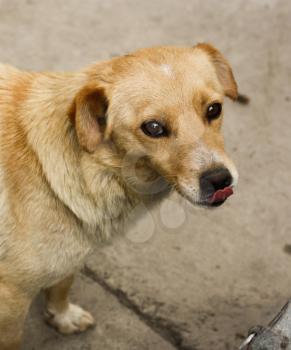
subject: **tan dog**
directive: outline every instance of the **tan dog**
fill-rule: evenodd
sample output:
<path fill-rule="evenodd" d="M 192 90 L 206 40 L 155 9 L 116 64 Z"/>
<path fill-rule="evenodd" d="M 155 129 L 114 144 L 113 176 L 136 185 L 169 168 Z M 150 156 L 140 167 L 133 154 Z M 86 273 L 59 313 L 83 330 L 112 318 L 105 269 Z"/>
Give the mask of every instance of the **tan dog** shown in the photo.
<path fill-rule="evenodd" d="M 237 89 L 231 69 L 222 55 L 210 45 L 200 44 L 193 48 L 161 47 L 141 50 L 132 54 L 96 64 L 77 74 L 55 74 L 23 72 L 6 65 L 0 65 L 0 227 L 0 350 L 18 349 L 21 341 L 23 323 L 33 297 L 42 289 L 46 289 L 48 321 L 62 333 L 81 332 L 93 324 L 93 318 L 89 313 L 68 301 L 68 293 L 74 274 L 93 247 L 121 232 L 123 219 L 140 201 L 154 203 L 174 188 L 193 203 L 206 206 L 219 206 L 230 195 L 237 180 L 235 167 L 225 153 L 221 132 L 223 95 L 237 98 Z"/>

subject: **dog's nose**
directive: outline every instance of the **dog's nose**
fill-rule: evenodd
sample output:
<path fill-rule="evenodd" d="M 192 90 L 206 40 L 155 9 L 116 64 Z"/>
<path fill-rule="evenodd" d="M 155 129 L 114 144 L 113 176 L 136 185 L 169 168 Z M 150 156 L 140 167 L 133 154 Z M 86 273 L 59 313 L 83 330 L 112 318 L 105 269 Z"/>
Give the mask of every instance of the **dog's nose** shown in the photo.
<path fill-rule="evenodd" d="M 230 186 L 231 186 L 233 179 L 228 169 L 224 168 L 218 168 L 214 169 L 208 170 L 202 174 L 200 178 L 200 188 L 204 196 L 211 196 L 217 191 L 222 190 Z"/>

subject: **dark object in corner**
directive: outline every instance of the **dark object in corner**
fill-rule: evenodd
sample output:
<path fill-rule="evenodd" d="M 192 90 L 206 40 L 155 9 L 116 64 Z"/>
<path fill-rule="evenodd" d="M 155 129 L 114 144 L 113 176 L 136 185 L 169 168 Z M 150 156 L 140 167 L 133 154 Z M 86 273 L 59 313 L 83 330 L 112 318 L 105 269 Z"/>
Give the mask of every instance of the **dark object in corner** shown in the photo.
<path fill-rule="evenodd" d="M 263 327 L 259 326 L 251 329 L 250 328 L 249 335 L 239 348 L 239 350 L 291 350 L 291 299 L 287 303 L 278 314 L 270 323 L 268 327 Z"/>

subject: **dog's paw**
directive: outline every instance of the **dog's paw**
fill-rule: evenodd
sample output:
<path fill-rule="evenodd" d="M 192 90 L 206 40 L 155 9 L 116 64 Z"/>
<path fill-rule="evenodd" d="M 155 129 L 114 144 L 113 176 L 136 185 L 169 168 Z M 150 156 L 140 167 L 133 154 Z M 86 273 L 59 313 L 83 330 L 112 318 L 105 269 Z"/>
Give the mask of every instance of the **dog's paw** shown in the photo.
<path fill-rule="evenodd" d="M 69 304 L 69 307 L 64 311 L 60 313 L 50 309 L 45 313 L 46 321 L 52 326 L 57 329 L 60 333 L 65 334 L 71 334 L 76 333 L 83 332 L 94 325 L 94 319 L 92 315 L 77 305 Z"/>

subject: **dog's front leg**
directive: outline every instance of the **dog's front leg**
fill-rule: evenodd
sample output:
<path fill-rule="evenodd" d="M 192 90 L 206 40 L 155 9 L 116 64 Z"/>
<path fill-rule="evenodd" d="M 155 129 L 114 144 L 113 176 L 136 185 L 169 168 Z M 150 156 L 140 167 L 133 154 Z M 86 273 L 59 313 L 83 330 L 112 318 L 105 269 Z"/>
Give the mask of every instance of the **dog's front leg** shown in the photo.
<path fill-rule="evenodd" d="M 31 298 L 23 291 L 17 286 L 7 283 L 0 281 L 0 350 L 17 350 L 20 348 L 24 321 L 28 311 L 31 302 Z"/>
<path fill-rule="evenodd" d="M 60 332 L 64 334 L 70 334 L 74 333 L 83 332 L 94 324 L 94 320 L 91 314 L 80 307 L 69 302 L 69 291 L 74 279 L 74 276 L 70 276 L 62 281 L 46 290 L 45 291 L 47 306 L 46 316 L 47 322 L 55 328 Z"/>

